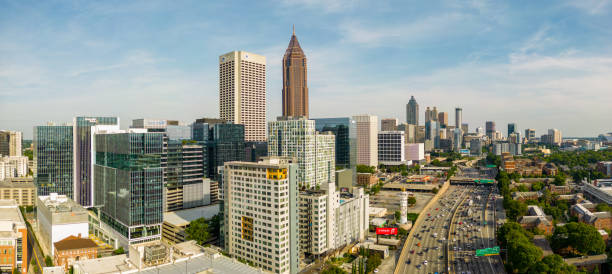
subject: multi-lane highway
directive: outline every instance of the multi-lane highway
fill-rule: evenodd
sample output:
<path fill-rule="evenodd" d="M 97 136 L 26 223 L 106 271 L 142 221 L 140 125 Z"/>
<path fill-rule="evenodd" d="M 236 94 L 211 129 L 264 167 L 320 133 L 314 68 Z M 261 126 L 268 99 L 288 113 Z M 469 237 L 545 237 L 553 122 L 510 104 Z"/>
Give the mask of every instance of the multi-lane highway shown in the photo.
<path fill-rule="evenodd" d="M 425 212 L 422 212 L 419 218 L 424 218 L 420 225 L 415 227 L 398 260 L 395 273 L 504 273 L 503 264 L 498 256 L 489 256 L 475 259 L 475 249 L 495 246 L 495 203 L 490 199 L 495 197 L 492 186 L 450 186 L 446 193 Z M 471 199 L 473 205 L 469 205 Z"/>

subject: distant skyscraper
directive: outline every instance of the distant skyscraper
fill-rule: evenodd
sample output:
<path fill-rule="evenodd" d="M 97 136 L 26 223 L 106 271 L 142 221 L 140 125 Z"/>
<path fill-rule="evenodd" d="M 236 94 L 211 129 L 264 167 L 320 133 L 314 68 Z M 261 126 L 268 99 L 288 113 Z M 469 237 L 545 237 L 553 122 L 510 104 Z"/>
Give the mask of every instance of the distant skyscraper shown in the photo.
<path fill-rule="evenodd" d="M 438 122 L 439 122 L 441 127 L 446 128 L 448 125 L 448 113 L 446 112 L 439 112 L 438 115 Z"/>
<path fill-rule="evenodd" d="M 531 140 L 535 139 L 536 138 L 536 134 L 535 129 L 525 129 L 525 137 L 528 141 Z"/>
<path fill-rule="evenodd" d="M 439 136 L 439 126 L 437 122 L 435 121 L 430 120 L 425 123 L 425 140 L 427 140 L 432 141 L 434 149 L 439 147 L 440 134 Z"/>
<path fill-rule="evenodd" d="M 462 108 L 457 107 L 456 109 L 455 107 L 455 127 L 461 129 L 462 123 Z"/>
<path fill-rule="evenodd" d="M 245 125 L 245 141 L 266 141 L 266 58 L 263 56 L 242 51 L 233 51 L 219 57 L 219 100 L 220 118 L 230 123 Z"/>
<path fill-rule="evenodd" d="M 436 121 L 438 120 L 438 111 L 436 106 L 434 106 L 430 114 L 430 119 Z"/>
<path fill-rule="evenodd" d="M 461 131 L 462 129 L 463 134 L 467 134 L 469 131 L 469 124 L 465 123 L 464 122 L 461 126 Z"/>
<path fill-rule="evenodd" d="M 512 133 L 518 132 L 516 126 L 516 124 L 514 123 L 510 123 L 506 126 L 508 126 L 508 130 L 507 134 L 508 138 Z"/>
<path fill-rule="evenodd" d="M 373 115 L 358 115 L 353 117 L 357 124 L 357 164 L 378 167 L 378 117 Z"/>
<path fill-rule="evenodd" d="M 432 112 L 429 107 L 426 107 L 425 114 L 425 122 L 433 120 L 431 116 L 432 116 Z"/>
<path fill-rule="evenodd" d="M 315 127 L 317 131 L 322 132 L 330 131 L 334 133 L 336 141 L 335 151 L 336 159 L 335 164 L 344 168 L 348 168 L 355 169 L 357 158 L 357 142 L 356 121 L 349 117 L 342 118 L 329 118 L 313 119 L 315 122 Z"/>
<path fill-rule="evenodd" d="M 99 208 L 100 216 L 104 226 L 110 229 L 124 249 L 132 244 L 161 239 L 161 233 L 163 218 L 163 205 L 164 171 L 162 165 L 162 156 L 164 148 L 163 133 L 153 133 L 135 129 L 127 132 L 101 134 L 97 134 L 95 142 L 96 151 L 100 156 L 95 158 L 94 205 Z"/>
<path fill-rule="evenodd" d="M 495 130 L 496 132 L 495 123 L 494 121 L 487 121 L 486 124 L 486 136 L 491 140 L 495 140 Z"/>
<path fill-rule="evenodd" d="M 562 138 L 561 131 L 557 129 L 549 129 L 548 132 L 548 137 L 549 135 L 550 144 L 561 145 L 562 141 Z"/>
<path fill-rule="evenodd" d="M 22 156 L 22 132 L 16 131 L 0 131 L 0 155 L 7 156 Z"/>
<path fill-rule="evenodd" d="M 73 138 L 74 156 L 73 175 L 74 191 L 73 200 L 83 206 L 88 207 L 92 205 L 93 199 L 93 178 L 92 171 L 96 156 L 95 144 L 94 142 L 95 136 L 98 131 L 115 131 L 119 130 L 119 119 L 116 117 L 75 117 L 73 120 L 73 128 L 74 140 Z"/>
<path fill-rule="evenodd" d="M 406 115 L 407 123 L 410 124 L 414 125 L 418 125 L 419 121 L 419 106 L 414 97 L 415 96 L 411 96 L 409 102 L 406 106 Z"/>
<path fill-rule="evenodd" d="M 52 124 L 45 126 L 35 126 L 33 138 L 34 150 L 33 155 L 36 166 L 35 182 L 38 191 L 38 195 L 48 195 L 51 193 L 57 193 L 61 195 L 66 195 L 72 198 L 74 194 L 73 189 L 73 126 L 62 125 L 58 126 Z"/>
<path fill-rule="evenodd" d="M 307 78 L 307 60 L 303 50 L 302 50 L 294 31 L 282 61 L 283 69 L 283 88 L 282 93 L 283 107 L 282 112 L 283 116 L 309 116 L 309 108 Z"/>
<path fill-rule="evenodd" d="M 397 128 L 399 120 L 396 118 L 387 118 L 381 120 L 381 131 L 393 131 L 397 130 Z"/>
<path fill-rule="evenodd" d="M 478 127 L 477 129 L 476 127 L 476 132 L 478 136 L 482 136 L 485 135 L 485 132 L 483 128 L 482 127 Z"/>

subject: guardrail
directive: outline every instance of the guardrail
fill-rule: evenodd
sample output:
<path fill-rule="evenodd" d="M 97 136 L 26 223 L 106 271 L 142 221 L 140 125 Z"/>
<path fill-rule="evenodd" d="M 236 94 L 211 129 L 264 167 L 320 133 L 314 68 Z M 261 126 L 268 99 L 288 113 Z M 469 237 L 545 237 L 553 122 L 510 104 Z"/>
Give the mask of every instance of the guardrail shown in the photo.
<path fill-rule="evenodd" d="M 414 236 L 414 232 L 418 226 L 422 223 L 423 217 L 424 214 L 419 214 L 412 227 L 405 241 L 397 263 L 396 261 L 396 267 L 393 274 L 399 274 L 400 268 L 406 264 L 400 264 L 399 262 L 403 260 L 403 259 L 409 251 L 407 251 L 409 242 Z M 428 203 L 421 212 L 427 212 L 431 206 L 446 192 L 450 185 L 450 180 L 447 180 L 440 189 Z"/>

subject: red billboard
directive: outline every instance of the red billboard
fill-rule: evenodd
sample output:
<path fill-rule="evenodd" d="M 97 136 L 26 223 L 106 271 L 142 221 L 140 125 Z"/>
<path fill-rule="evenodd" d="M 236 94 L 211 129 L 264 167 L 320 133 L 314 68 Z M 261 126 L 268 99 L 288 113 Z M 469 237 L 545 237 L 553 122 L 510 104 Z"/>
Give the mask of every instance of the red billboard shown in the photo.
<path fill-rule="evenodd" d="M 396 228 L 376 228 L 376 234 L 379 235 L 397 235 L 398 231 L 398 229 Z"/>

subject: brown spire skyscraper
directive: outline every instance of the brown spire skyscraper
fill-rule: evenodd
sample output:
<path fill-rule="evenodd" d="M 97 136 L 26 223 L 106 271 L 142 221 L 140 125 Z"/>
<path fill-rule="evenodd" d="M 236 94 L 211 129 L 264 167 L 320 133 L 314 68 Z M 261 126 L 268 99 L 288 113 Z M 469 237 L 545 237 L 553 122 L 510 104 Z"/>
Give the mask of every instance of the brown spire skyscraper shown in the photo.
<path fill-rule="evenodd" d="M 282 93 L 283 105 L 282 116 L 302 116 L 309 117 L 308 89 L 307 84 L 307 61 L 304 53 L 300 46 L 294 31 L 287 49 L 283 58 L 283 88 Z"/>

